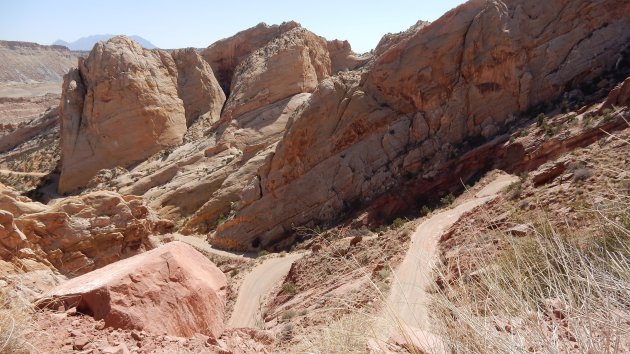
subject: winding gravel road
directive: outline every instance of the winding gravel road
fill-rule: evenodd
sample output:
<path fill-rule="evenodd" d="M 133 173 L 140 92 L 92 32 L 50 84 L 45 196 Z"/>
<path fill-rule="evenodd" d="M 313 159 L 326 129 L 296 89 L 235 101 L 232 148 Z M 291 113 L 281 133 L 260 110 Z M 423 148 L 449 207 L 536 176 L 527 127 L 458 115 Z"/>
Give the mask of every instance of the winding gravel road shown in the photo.
<path fill-rule="evenodd" d="M 251 272 L 247 274 L 240 287 L 238 295 L 231 317 L 228 322 L 228 327 L 232 328 L 253 327 L 256 325 L 256 320 L 259 316 L 259 310 L 261 303 L 273 288 L 289 271 L 293 262 L 304 256 L 304 253 L 294 253 L 282 257 L 270 258 L 265 260 L 259 265 L 254 268 Z"/>
<path fill-rule="evenodd" d="M 493 199 L 504 188 L 519 178 L 513 176 L 502 174 L 482 189 L 471 199 L 457 206 L 434 215 L 419 225 L 411 237 L 410 247 L 404 259 L 395 271 L 391 290 L 386 305 L 387 316 L 392 316 L 396 323 L 403 323 L 409 326 L 422 329 L 428 329 L 429 320 L 428 315 L 426 289 L 432 278 L 432 268 L 436 257 L 438 241 L 444 232 L 449 228 L 465 213 Z"/>

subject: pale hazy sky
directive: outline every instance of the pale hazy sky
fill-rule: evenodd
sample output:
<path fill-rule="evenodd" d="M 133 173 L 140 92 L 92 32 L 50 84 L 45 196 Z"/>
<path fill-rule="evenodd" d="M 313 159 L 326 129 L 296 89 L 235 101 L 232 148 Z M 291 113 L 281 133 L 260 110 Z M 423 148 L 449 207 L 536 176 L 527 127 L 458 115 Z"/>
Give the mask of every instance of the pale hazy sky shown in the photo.
<path fill-rule="evenodd" d="M 418 20 L 433 21 L 464 0 L 414 0 L 346 1 L 336 0 L 284 1 L 236 1 L 232 0 L 212 1 L 193 0 L 171 1 L 162 0 L 148 1 L 121 0 L 101 1 L 79 0 L 0 0 L 0 39 L 26 41 L 49 44 L 58 39 L 73 41 L 81 37 L 96 34 L 115 34 L 138 35 L 147 39 L 160 48 L 205 47 L 215 41 L 262 22 L 274 24 L 293 19 L 315 33 L 330 39 L 348 39 L 356 52 L 367 52 L 376 45 L 384 33 L 404 31 Z"/>

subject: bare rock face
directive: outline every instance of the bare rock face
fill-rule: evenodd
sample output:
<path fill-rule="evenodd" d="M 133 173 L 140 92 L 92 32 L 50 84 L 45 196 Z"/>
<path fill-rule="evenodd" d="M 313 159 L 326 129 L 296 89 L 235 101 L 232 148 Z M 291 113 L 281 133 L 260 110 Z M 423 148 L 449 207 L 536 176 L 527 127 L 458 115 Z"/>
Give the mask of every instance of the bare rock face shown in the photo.
<path fill-rule="evenodd" d="M 62 302 L 67 308 L 76 307 L 78 311 L 92 316 L 97 320 L 104 320 L 106 327 L 141 330 L 154 334 L 166 334 L 174 336 L 191 337 L 197 333 L 217 338 L 224 332 L 226 276 L 208 259 L 189 245 L 176 241 L 139 255 L 115 263 L 67 281 L 54 288 L 48 293 L 45 303 Z"/>
<path fill-rule="evenodd" d="M 630 3 L 614 0 L 598 2 L 555 0 L 543 4 L 524 1 L 481 1 L 473 0 L 453 10 L 432 24 L 410 32 L 385 50 L 363 74 L 352 72 L 322 81 L 309 100 L 298 112 L 272 157 L 259 169 L 260 193 L 229 220 L 218 227 L 216 235 L 208 239 L 219 245 L 254 249 L 275 244 L 285 239 L 295 225 L 316 224 L 332 220 L 357 205 L 364 205 L 380 194 L 393 189 L 410 178 L 416 178 L 419 185 L 441 185 L 434 177 L 443 176 L 450 164 L 476 141 L 485 141 L 495 136 L 521 112 L 533 105 L 559 97 L 567 87 L 595 77 L 614 65 L 630 39 Z"/>
<path fill-rule="evenodd" d="M 523 1 L 495 1 L 487 2 L 474 0 L 462 5 L 389 49 L 378 58 L 367 79 L 366 88 L 385 104 L 404 114 L 420 111 L 424 112 L 432 130 L 444 137 L 446 142 L 455 144 L 470 136 L 492 137 L 512 113 L 524 111 L 531 106 L 562 94 L 566 85 L 595 77 L 613 64 L 630 36 L 630 16 L 625 15 L 630 3 L 610 0 L 596 3 L 585 1 L 550 1 L 543 4 Z"/>
<path fill-rule="evenodd" d="M 178 72 L 177 79 L 178 83 L 179 97 L 183 100 L 187 126 L 190 127 L 194 124 L 196 129 L 189 129 L 187 136 L 188 140 L 200 137 L 203 133 L 203 131 L 219 120 L 222 108 L 226 98 L 224 93 L 218 83 L 210 66 L 199 54 L 193 47 L 187 49 L 177 50 L 172 53 Z"/>
<path fill-rule="evenodd" d="M 160 219 L 144 205 L 141 197 L 122 196 L 112 192 L 95 192 L 76 197 L 65 198 L 51 206 L 41 204 L 19 195 L 9 188 L 3 186 L 0 190 L 0 223 L 3 227 L 0 233 L 0 260 L 8 262 L 18 262 L 27 259 L 38 262 L 65 275 L 75 275 L 82 274 L 152 248 L 148 236 L 172 231 L 173 224 Z"/>
<path fill-rule="evenodd" d="M 600 109 L 600 113 L 607 109 L 612 109 L 619 106 L 630 105 L 630 78 L 628 78 L 613 89 L 610 93 Z"/>
<path fill-rule="evenodd" d="M 297 27 L 285 33 L 249 55 L 235 70 L 234 76 L 231 87 L 231 92 L 224 109 L 222 119 L 227 120 L 237 117 L 242 114 L 281 100 L 296 94 L 306 92 L 312 92 L 321 80 L 330 75 L 331 67 L 326 41 L 303 28 Z"/>
<path fill-rule="evenodd" d="M 118 36 L 105 43 L 99 41 L 86 60 L 80 60 L 78 69 L 72 71 L 65 77 L 61 105 L 61 132 L 62 168 L 59 186 L 59 192 L 67 192 L 83 185 L 101 169 L 127 165 L 142 160 L 166 147 L 180 144 L 186 129 L 186 120 L 182 101 L 178 96 L 175 63 L 167 53 L 147 50 L 126 37 Z"/>
<path fill-rule="evenodd" d="M 253 52 L 262 47 L 268 42 L 286 32 L 300 26 L 298 23 L 292 21 L 277 25 L 270 26 L 262 22 L 254 27 L 240 32 L 231 37 L 215 42 L 202 52 L 202 56 L 211 66 L 221 86 L 225 92 L 229 94 L 232 81 L 236 67 Z"/>
<path fill-rule="evenodd" d="M 397 33 L 389 33 L 384 35 L 379 42 L 375 48 L 373 52 L 374 56 L 377 57 L 384 53 L 384 52 L 398 44 L 400 42 L 419 31 L 423 28 L 430 24 L 430 22 L 419 20 L 418 22 L 405 31 Z"/>
<path fill-rule="evenodd" d="M 333 75 L 341 71 L 354 70 L 367 63 L 371 59 L 370 55 L 359 56 L 353 52 L 350 43 L 347 41 L 337 40 L 327 41 L 327 47 L 331 62 L 331 71 Z"/>
<path fill-rule="evenodd" d="M 86 60 L 80 61 L 79 68 L 70 72 L 64 82 L 61 106 L 61 129 L 62 171 L 59 186 L 59 192 L 67 192 L 84 186 L 99 170 L 123 167 L 142 161 L 161 150 L 181 144 L 184 139 L 188 141 L 197 139 L 205 134 L 206 130 L 219 120 L 225 97 L 208 63 L 192 48 L 175 51 L 171 54 L 158 50 L 150 51 L 122 35 L 103 43 L 97 44 Z"/>

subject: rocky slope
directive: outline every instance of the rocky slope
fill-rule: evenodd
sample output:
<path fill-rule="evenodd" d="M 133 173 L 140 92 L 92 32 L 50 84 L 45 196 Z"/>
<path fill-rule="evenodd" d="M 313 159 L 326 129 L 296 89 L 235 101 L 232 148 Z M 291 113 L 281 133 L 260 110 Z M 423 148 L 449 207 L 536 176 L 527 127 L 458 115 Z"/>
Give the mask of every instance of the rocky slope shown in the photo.
<path fill-rule="evenodd" d="M 277 242 L 291 232 L 292 225 L 330 221 L 356 204 L 363 204 L 412 177 L 416 186 L 432 185 L 437 175 L 445 171 L 449 163 L 475 145 L 493 137 L 514 121 L 516 115 L 534 105 L 555 99 L 564 93 L 566 89 L 587 81 L 614 67 L 622 54 L 630 34 L 629 18 L 617 11 L 629 5 L 611 0 L 603 3 L 554 1 L 542 6 L 517 1 L 505 2 L 485 2 L 471 1 L 450 12 L 439 20 L 411 34 L 383 53 L 368 70 L 332 77 L 321 82 L 307 103 L 301 107 L 288 131 L 276 148 L 272 159 L 260 169 L 260 197 L 244 208 L 237 210 L 235 217 L 219 227 L 213 241 L 230 240 L 245 248 Z M 455 186 L 459 180 L 441 181 Z M 582 20 L 587 12 L 589 21 Z"/>
<path fill-rule="evenodd" d="M 362 205 L 374 205 L 373 219 L 387 219 L 434 195 L 437 187 L 443 194 L 481 171 L 516 162 L 525 155 L 478 159 L 478 155 L 493 149 L 469 151 L 496 138 L 516 123 L 523 112 L 571 94 L 575 104 L 604 73 L 628 70 L 624 55 L 630 33 L 628 3 L 610 0 L 595 4 L 587 1 L 551 1 L 543 5 L 517 1 L 471 1 L 453 10 L 432 24 L 419 23 L 410 30 L 384 39 L 370 61 L 348 64 L 344 46 L 321 39 L 292 22 L 277 26 L 260 25 L 212 45 L 201 54 L 214 70 L 228 96 L 217 123 L 212 118 L 202 137 L 160 155 L 148 156 L 168 146 L 178 145 L 186 128 L 181 117 L 183 94 L 167 81 L 168 55 L 160 52 L 149 53 L 152 77 L 164 87 L 159 93 L 142 85 L 123 92 L 146 92 L 152 102 L 170 102 L 144 116 L 154 125 L 173 124 L 166 143 L 155 134 L 141 134 L 142 150 L 128 144 L 110 144 L 96 134 L 78 128 L 81 120 L 93 121 L 91 106 L 82 107 L 82 96 L 99 104 L 94 107 L 118 106 L 125 99 L 97 90 L 83 92 L 77 77 L 67 77 L 65 97 L 78 97 L 62 106 L 62 192 L 85 186 L 99 169 L 121 166 L 131 170 L 98 186 L 145 196 L 161 215 L 181 222 L 184 232 L 212 233 L 209 241 L 224 248 L 253 249 L 287 246 L 295 226 L 331 223 Z M 92 59 L 99 53 L 134 50 L 133 43 L 119 38 L 97 49 L 78 69 L 86 73 L 118 71 L 115 64 Z M 111 128 L 125 113 L 113 110 L 108 120 Z M 96 85 L 95 78 L 82 73 L 83 86 Z M 333 69 L 357 69 L 332 75 Z M 397 192 L 404 183 L 406 192 L 403 199 Z M 129 141 L 128 135 L 118 134 L 117 139 Z M 86 148 L 75 149 L 75 139 Z M 106 150 L 106 158 L 94 158 Z M 143 121 L 137 117 L 126 124 Z M 129 131 L 143 131 L 142 125 Z"/>
<path fill-rule="evenodd" d="M 119 260 L 152 248 L 154 248 L 148 237 L 171 231 L 173 227 L 172 223 L 160 219 L 144 205 L 141 197 L 121 196 L 112 192 L 98 192 L 61 200 L 52 205 L 45 205 L 21 196 L 11 188 L 2 186 L 0 190 L 0 209 L 2 229 L 0 235 L 0 262 L 3 280 L 12 283 L 32 272 L 43 272 L 55 278 L 59 276 L 76 276 Z M 37 276 L 33 274 L 34 284 L 22 284 L 21 291 L 30 296 L 47 290 L 48 283 L 40 284 Z M 39 277 L 45 280 L 49 277 Z"/>
<path fill-rule="evenodd" d="M 68 71 L 68 70 L 76 65 L 77 56 L 66 47 L 54 45 L 50 46 L 27 42 L 7 41 L 0 41 L 0 83 L 4 84 L 8 83 L 61 82 L 63 77 Z"/>

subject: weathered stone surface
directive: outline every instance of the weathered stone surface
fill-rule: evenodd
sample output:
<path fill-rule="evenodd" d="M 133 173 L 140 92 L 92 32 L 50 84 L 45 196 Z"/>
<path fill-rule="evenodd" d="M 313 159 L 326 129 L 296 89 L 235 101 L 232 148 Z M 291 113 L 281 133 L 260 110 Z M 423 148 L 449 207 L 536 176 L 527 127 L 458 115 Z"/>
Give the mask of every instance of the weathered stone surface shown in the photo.
<path fill-rule="evenodd" d="M 56 107 L 47 111 L 39 117 L 10 128 L 6 134 L 0 134 L 0 152 L 6 152 L 42 133 L 53 129 L 57 127 L 59 116 L 59 109 Z"/>
<path fill-rule="evenodd" d="M 272 40 L 263 47 L 252 52 L 235 70 L 232 82 L 230 95 L 223 110 L 222 119 L 229 120 L 243 114 L 265 106 L 299 93 L 312 92 L 320 81 L 331 73 L 331 66 L 325 39 L 321 38 L 301 27 L 297 27 Z"/>
<path fill-rule="evenodd" d="M 193 140 L 201 137 L 206 129 L 219 120 L 222 108 L 225 101 L 225 95 L 215 77 L 211 67 L 199 54 L 196 49 L 192 48 L 177 50 L 172 53 L 178 72 L 177 79 L 179 96 L 182 100 L 184 105 L 186 120 L 189 129 L 186 135 L 187 140 Z"/>
<path fill-rule="evenodd" d="M 379 56 L 405 39 L 416 33 L 426 26 L 430 24 L 430 22 L 420 20 L 415 24 L 405 31 L 397 33 L 389 33 L 384 35 L 379 42 L 375 48 L 373 52 L 374 58 Z"/>
<path fill-rule="evenodd" d="M 215 265 L 191 246 L 181 242 L 176 241 L 155 249 L 115 263 L 72 279 L 50 290 L 44 303 L 61 302 L 68 308 L 76 307 L 78 311 L 91 315 L 97 320 L 103 319 L 106 326 L 126 329 L 143 330 L 149 333 L 189 337 L 199 332 L 217 339 L 224 331 L 226 277 Z"/>
<path fill-rule="evenodd" d="M 331 64 L 331 73 L 335 74 L 340 71 L 353 70 L 367 63 L 371 59 L 371 55 L 368 54 L 360 56 L 353 52 L 350 43 L 347 41 L 337 40 L 327 41 L 327 48 L 329 53 Z"/>
<path fill-rule="evenodd" d="M 300 26 L 298 23 L 291 21 L 276 25 L 269 25 L 261 23 L 254 27 L 240 32 L 231 37 L 220 40 L 214 43 L 204 50 L 202 54 L 204 58 L 211 66 L 221 86 L 225 92 L 229 94 L 230 89 L 234 72 L 237 66 L 253 52 L 262 47 L 268 42 L 286 32 L 292 29 Z"/>
<path fill-rule="evenodd" d="M 367 78 L 366 87 L 378 97 L 379 101 L 404 113 L 419 111 L 426 112 L 431 129 L 451 144 L 459 142 L 467 136 L 493 136 L 510 114 L 522 111 L 537 103 L 562 94 L 568 84 L 594 77 L 612 65 L 630 37 L 630 19 L 625 14 L 630 4 L 613 0 L 600 2 L 556 0 L 542 4 L 523 1 L 484 1 L 472 0 L 448 13 L 441 18 L 408 37 L 381 55 Z"/>
<path fill-rule="evenodd" d="M 607 109 L 612 109 L 619 106 L 630 105 L 630 78 L 628 78 L 612 90 L 600 108 L 599 113 L 603 113 Z"/>
<path fill-rule="evenodd" d="M 493 137 L 520 112 L 537 103 L 557 98 L 566 87 L 594 77 L 614 65 L 630 38 L 630 3 L 610 0 L 595 4 L 589 1 L 551 1 L 542 5 L 524 1 L 479 1 L 473 0 L 448 13 L 436 22 L 410 33 L 378 57 L 373 66 L 362 78 L 360 73 L 351 73 L 322 81 L 309 100 L 298 112 L 283 139 L 277 146 L 272 158 L 260 168 L 261 196 L 219 227 L 211 242 L 232 247 L 253 248 L 278 242 L 297 225 L 334 220 L 340 213 L 394 188 L 406 179 L 419 175 L 419 184 L 440 185 L 433 178 L 444 175 L 448 166 L 477 140 L 483 141 Z M 476 169 L 488 162 L 475 160 Z"/>
<path fill-rule="evenodd" d="M 126 37 L 118 36 L 105 43 L 99 42 L 85 60 L 80 59 L 78 69 L 71 70 L 64 80 L 60 114 L 61 118 L 61 130 L 62 168 L 59 186 L 59 192 L 68 192 L 84 185 L 101 169 L 128 165 L 142 160 L 166 147 L 180 144 L 186 129 L 186 121 L 182 100 L 178 97 L 176 73 L 176 64 L 167 52 L 146 50 Z"/>
<path fill-rule="evenodd" d="M 2 228 L 0 235 L 0 256 L 2 260 L 9 262 L 16 260 L 30 259 L 38 262 L 65 275 L 73 275 L 82 274 L 119 260 L 152 248 L 148 236 L 172 231 L 173 224 L 158 218 L 144 204 L 141 197 L 121 196 L 113 192 L 97 192 L 75 197 L 65 198 L 50 206 L 31 201 L 27 198 L 16 196 L 14 191 L 3 186 L 0 190 L 0 212 Z"/>

